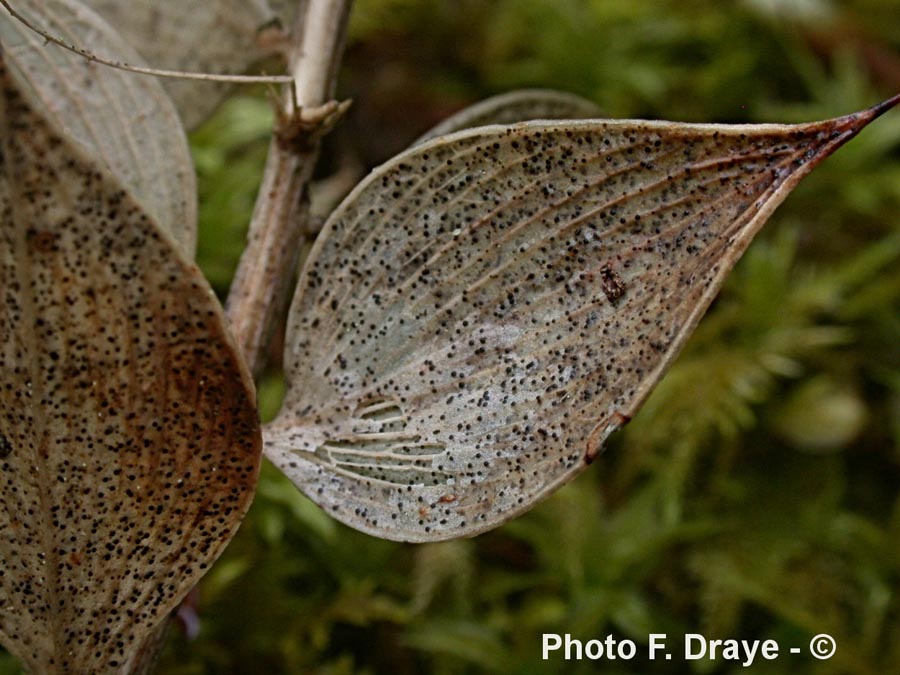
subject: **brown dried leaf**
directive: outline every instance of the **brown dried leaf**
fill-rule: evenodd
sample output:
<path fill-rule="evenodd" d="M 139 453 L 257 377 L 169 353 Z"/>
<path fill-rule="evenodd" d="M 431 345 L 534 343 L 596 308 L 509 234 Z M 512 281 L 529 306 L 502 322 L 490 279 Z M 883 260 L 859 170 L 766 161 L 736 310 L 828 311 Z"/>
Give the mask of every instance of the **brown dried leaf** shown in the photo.
<path fill-rule="evenodd" d="M 363 531 L 393 539 L 425 541 L 477 534 L 522 512 L 589 465 L 608 436 L 632 417 L 691 333 L 730 270 L 768 216 L 805 174 L 896 100 L 868 111 L 827 122 L 802 125 L 695 125 L 664 122 L 591 120 L 484 127 L 436 139 L 403 153 L 369 176 L 340 206 L 324 228 L 301 277 L 291 311 L 285 359 L 290 384 L 283 410 L 265 434 L 267 456 L 314 500 L 339 519 Z"/>
<path fill-rule="evenodd" d="M 251 500 L 257 475 L 261 442 L 252 384 L 226 331 L 220 306 L 200 273 L 118 182 L 36 111 L 28 93 L 0 69 L 0 313 L 0 502 L 0 641 L 34 673 L 128 673 L 143 640 L 177 604 L 229 541 Z"/>
<path fill-rule="evenodd" d="M 94 63 L 46 41 L 0 8 L 0 38 L 8 67 L 22 86 L 26 86 L 39 103 L 42 114 L 51 118 L 55 126 L 64 130 L 67 137 L 78 142 L 93 159 L 108 169 L 141 204 L 148 213 L 177 240 L 186 254 L 192 258 L 196 247 L 197 225 L 196 180 L 185 133 L 175 108 L 156 78 L 136 75 Z M 34 22 L 71 43 L 90 46 L 94 50 L 131 63 L 140 62 L 139 57 L 100 17 L 74 0 L 17 0 L 15 8 Z"/>
<path fill-rule="evenodd" d="M 274 45 L 267 45 L 261 33 L 277 16 L 265 0 L 81 0 L 107 20 L 155 68 L 205 73 L 239 74 L 270 54 Z M 173 98 L 187 128 L 194 128 L 210 115 L 230 88 L 227 84 L 189 80 L 166 79 L 162 84 Z M 101 49 L 91 44 L 85 46 L 99 54 L 103 53 Z"/>
<path fill-rule="evenodd" d="M 587 99 L 565 92 L 548 89 L 522 89 L 494 96 L 467 107 L 452 115 L 428 131 L 416 140 L 412 145 L 417 145 L 437 137 L 470 128 L 492 124 L 507 124 L 524 121 L 536 120 L 575 119 L 597 117 L 601 114 L 597 105 Z"/>

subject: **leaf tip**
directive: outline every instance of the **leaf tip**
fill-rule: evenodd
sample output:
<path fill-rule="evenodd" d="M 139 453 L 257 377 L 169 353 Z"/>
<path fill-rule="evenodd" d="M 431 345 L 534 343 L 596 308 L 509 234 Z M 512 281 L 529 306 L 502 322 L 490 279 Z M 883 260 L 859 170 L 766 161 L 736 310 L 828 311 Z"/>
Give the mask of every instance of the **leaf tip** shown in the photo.
<path fill-rule="evenodd" d="M 869 122 L 897 106 L 900 105 L 900 93 L 899 93 L 869 108 L 865 113 L 869 115 Z"/>
<path fill-rule="evenodd" d="M 900 104 L 900 93 L 891 97 L 862 111 L 850 114 L 838 119 L 849 127 L 852 131 L 854 135 L 874 120 Z"/>

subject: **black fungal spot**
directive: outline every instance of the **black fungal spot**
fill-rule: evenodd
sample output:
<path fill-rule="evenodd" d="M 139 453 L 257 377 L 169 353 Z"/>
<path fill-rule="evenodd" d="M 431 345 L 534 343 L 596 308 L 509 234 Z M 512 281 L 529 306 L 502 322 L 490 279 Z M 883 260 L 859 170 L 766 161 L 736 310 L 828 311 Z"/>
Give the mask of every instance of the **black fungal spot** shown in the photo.
<path fill-rule="evenodd" d="M 12 452 L 13 448 L 12 444 L 4 434 L 0 433 L 0 460 L 6 460 Z"/>

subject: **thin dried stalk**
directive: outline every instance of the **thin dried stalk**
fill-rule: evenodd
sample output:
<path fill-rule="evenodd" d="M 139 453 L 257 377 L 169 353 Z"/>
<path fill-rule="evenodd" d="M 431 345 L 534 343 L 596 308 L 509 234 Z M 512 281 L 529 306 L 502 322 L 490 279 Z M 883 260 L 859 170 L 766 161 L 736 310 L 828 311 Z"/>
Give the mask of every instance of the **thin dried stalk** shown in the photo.
<path fill-rule="evenodd" d="M 329 102 L 334 92 L 336 75 L 342 52 L 352 0 L 305 0 L 298 9 L 289 56 L 289 72 L 294 78 L 294 89 L 284 103 L 271 144 L 262 184 L 250 226 L 247 245 L 240 261 L 226 304 L 226 312 L 239 347 L 252 373 L 257 375 L 265 364 L 266 349 L 278 318 L 283 313 L 297 263 L 302 233 L 306 227 L 307 213 L 303 198 L 318 156 L 320 138 L 345 107 Z"/>

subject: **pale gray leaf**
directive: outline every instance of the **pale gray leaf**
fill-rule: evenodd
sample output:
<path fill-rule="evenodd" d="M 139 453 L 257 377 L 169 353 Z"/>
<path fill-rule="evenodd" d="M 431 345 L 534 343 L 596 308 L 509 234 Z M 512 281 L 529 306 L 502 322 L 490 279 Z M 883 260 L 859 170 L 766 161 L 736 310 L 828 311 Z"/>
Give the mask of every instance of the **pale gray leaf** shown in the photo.
<path fill-rule="evenodd" d="M 192 258 L 196 247 L 197 212 L 195 175 L 185 133 L 175 108 L 156 78 L 127 73 L 94 63 L 46 41 L 0 8 L 0 39 L 8 66 L 20 84 L 28 87 L 47 115 L 94 158 L 116 176 L 149 214 L 176 239 L 186 254 Z M 75 0 L 17 0 L 16 9 L 40 26 L 70 42 L 127 62 L 140 62 L 139 57 L 101 18 Z"/>
<path fill-rule="evenodd" d="M 272 53 L 273 44 L 267 42 L 266 37 L 276 15 L 266 0 L 81 0 L 99 13 L 140 53 L 152 68 L 208 73 L 241 74 L 253 64 Z M 173 98 L 187 128 L 193 128 L 208 117 L 231 87 L 227 84 L 167 78 L 162 84 Z M 89 44 L 88 49 L 102 53 L 100 48 Z"/>
<path fill-rule="evenodd" d="M 261 443 L 252 382 L 226 329 L 219 304 L 199 271 L 117 180 L 37 110 L 30 94 L 0 69 L 0 430 L 0 641 L 33 673 L 129 673 L 142 643 L 190 589 L 227 544 L 250 502 L 258 473 Z"/>
<path fill-rule="evenodd" d="M 297 7 L 299 3 L 298 0 L 267 0 L 267 5 L 282 24 L 287 27 L 291 26 L 295 16 Z"/>
<path fill-rule="evenodd" d="M 598 106 L 587 99 L 565 92 L 547 89 L 522 89 L 494 96 L 464 108 L 432 128 L 416 140 L 412 145 L 417 145 L 437 137 L 470 128 L 492 124 L 509 124 L 522 121 L 597 118 L 600 114 Z"/>
<path fill-rule="evenodd" d="M 802 177 L 895 100 L 864 113 L 809 125 L 695 125 L 664 122 L 589 120 L 483 127 L 433 140 L 399 155 L 365 179 L 328 220 L 305 266 L 290 313 L 285 358 L 289 386 L 284 407 L 265 435 L 267 456 L 307 494 L 335 517 L 365 532 L 393 539 L 424 541 L 476 534 L 515 516 L 579 473 L 593 460 L 607 437 L 633 416 L 713 300 L 726 275 L 766 219 Z"/>

